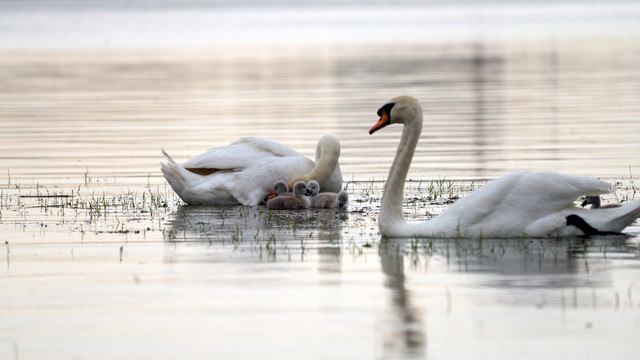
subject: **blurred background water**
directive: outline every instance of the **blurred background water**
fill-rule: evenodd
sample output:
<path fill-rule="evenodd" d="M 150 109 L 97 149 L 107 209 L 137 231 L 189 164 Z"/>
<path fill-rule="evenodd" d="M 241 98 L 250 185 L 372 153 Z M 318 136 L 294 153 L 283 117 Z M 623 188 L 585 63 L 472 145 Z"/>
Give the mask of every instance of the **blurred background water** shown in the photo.
<path fill-rule="evenodd" d="M 633 188 L 640 165 L 640 1 L 248 1 L 235 1 L 0 1 L 0 237 L 6 253 L 0 288 L 0 359 L 213 357 L 218 358 L 541 358 L 635 358 L 638 349 L 634 336 L 640 329 L 637 274 L 640 268 L 637 225 L 629 228 L 630 237 L 572 242 L 536 241 L 428 242 L 405 239 L 390 243 L 381 242 L 375 221 L 382 184 L 365 181 L 385 179 L 402 129 L 393 126 L 369 137 L 379 107 L 391 97 L 407 93 L 421 100 L 426 122 L 409 175 L 413 180 L 486 180 L 519 170 L 552 171 L 603 178 Z M 184 208 L 173 197 L 164 208 L 140 211 L 119 205 L 65 207 L 36 194 L 63 193 L 86 202 L 131 197 L 132 205 L 154 189 L 171 198 L 159 170 L 162 147 L 179 162 L 243 136 L 260 136 L 281 142 L 313 158 L 316 140 L 326 132 L 341 138 L 341 162 L 344 179 L 360 181 L 350 187 L 355 201 L 346 218 L 318 212 L 285 216 L 272 226 L 259 209 Z M 424 208 L 413 207 L 407 215 L 422 221 L 443 207 L 426 204 Z M 418 198 L 420 184 L 408 190 Z"/>
<path fill-rule="evenodd" d="M 640 4 L 634 1 L 622 2 L 597 1 L 525 2 L 479 1 L 378 2 L 252 1 L 234 2 L 0 1 L 0 38 L 2 163 L 19 177 L 52 177 L 61 170 L 75 176 L 88 171 L 101 176 L 159 177 L 160 147 L 183 161 L 209 148 L 223 145 L 245 135 L 269 137 L 312 157 L 316 140 L 326 132 L 342 138 L 342 163 L 346 177 L 384 177 L 395 150 L 398 128 L 368 137 L 367 132 L 380 105 L 393 96 L 410 93 L 422 102 L 427 121 L 410 176 L 434 178 L 494 178 L 515 170 L 548 170 L 608 178 L 630 177 L 639 164 L 640 143 L 636 135 L 640 129 Z M 53 159 L 57 168 L 46 167 Z"/>

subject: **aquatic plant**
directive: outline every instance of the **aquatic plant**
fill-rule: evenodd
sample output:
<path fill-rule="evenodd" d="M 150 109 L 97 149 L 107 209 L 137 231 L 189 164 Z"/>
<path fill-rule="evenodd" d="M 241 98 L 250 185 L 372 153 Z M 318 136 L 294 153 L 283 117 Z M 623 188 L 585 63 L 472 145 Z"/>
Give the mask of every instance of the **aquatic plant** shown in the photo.
<path fill-rule="evenodd" d="M 62 230 L 74 235 L 78 242 L 103 241 L 125 242 L 132 241 L 165 241 L 169 243 L 200 243 L 213 251 L 229 248 L 230 253 L 245 257 L 247 253 L 269 261 L 298 259 L 303 262 L 321 248 L 339 247 L 354 258 L 391 251 L 406 257 L 416 270 L 428 266 L 430 259 L 440 258 L 463 271 L 477 261 L 501 261 L 509 252 L 517 252 L 538 266 L 565 256 L 567 247 L 571 250 L 571 256 L 584 258 L 586 269 L 589 265 L 586 254 L 607 257 L 617 248 L 606 242 L 569 242 L 564 239 L 534 240 L 525 238 L 508 240 L 487 239 L 481 235 L 474 239 L 465 239 L 464 233 L 449 239 L 433 237 L 421 238 L 417 237 L 391 242 L 378 234 L 376 221 L 384 180 L 351 180 L 344 185 L 353 195 L 353 207 L 347 212 L 341 213 L 325 209 L 298 211 L 272 211 L 263 206 L 254 207 L 244 206 L 186 206 L 169 188 L 147 184 L 141 188 L 121 189 L 98 185 L 96 180 L 87 175 L 87 183 L 58 188 L 35 182 L 28 186 L 12 177 L 9 189 L 0 189 L 0 226 L 18 226 L 25 231 L 34 231 L 44 238 Z M 446 208 L 451 200 L 462 197 L 484 183 L 478 180 L 458 181 L 442 179 L 427 180 L 419 179 L 407 181 L 404 202 L 412 206 L 407 217 L 419 221 L 436 216 Z M 639 196 L 634 180 L 631 176 L 614 183 L 614 195 L 623 201 Z"/>

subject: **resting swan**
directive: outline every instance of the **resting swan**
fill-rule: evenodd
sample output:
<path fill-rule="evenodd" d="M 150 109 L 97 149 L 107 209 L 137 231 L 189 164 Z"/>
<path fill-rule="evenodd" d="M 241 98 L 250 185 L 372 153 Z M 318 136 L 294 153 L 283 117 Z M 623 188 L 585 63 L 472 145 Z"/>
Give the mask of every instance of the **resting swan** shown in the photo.
<path fill-rule="evenodd" d="M 181 165 L 176 163 L 163 149 L 163 153 L 170 163 L 162 165 L 161 169 L 166 179 L 183 201 L 189 204 L 226 205 L 235 205 L 240 204 L 254 206 L 264 201 L 265 195 L 273 191 L 272 187 L 277 180 L 294 180 L 298 177 L 305 177 L 309 174 L 319 179 L 323 191 L 339 191 L 342 185 L 342 178 L 338 160 L 340 153 L 340 144 L 338 139 L 331 135 L 323 135 L 317 143 L 315 162 L 286 146 L 266 139 L 251 137 L 244 137 L 226 146 L 212 149 Z"/>
<path fill-rule="evenodd" d="M 402 204 L 404 184 L 422 128 L 422 110 L 417 100 L 406 95 L 393 99 L 378 110 L 379 120 L 370 130 L 371 134 L 390 124 L 400 123 L 404 125 L 399 146 L 385 184 L 378 221 L 381 234 L 390 237 L 432 236 L 451 237 L 486 237 L 493 238 L 522 237 L 575 236 L 618 233 L 637 218 L 640 214 L 640 200 L 612 209 L 586 209 L 575 206 L 573 202 L 581 196 L 592 196 L 609 192 L 610 186 L 606 182 L 590 178 L 572 176 L 548 172 L 541 173 L 519 172 L 510 174 L 489 183 L 459 200 L 432 220 L 420 223 L 409 223 L 403 220 Z"/>

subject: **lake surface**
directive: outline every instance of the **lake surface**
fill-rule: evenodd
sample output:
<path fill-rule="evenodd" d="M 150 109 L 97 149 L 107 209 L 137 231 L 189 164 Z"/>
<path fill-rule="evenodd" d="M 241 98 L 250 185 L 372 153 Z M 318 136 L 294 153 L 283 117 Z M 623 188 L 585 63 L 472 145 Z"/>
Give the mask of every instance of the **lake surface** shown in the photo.
<path fill-rule="evenodd" d="M 170 359 L 181 358 L 294 359 L 543 358 L 637 358 L 640 321 L 640 223 L 627 227 L 627 236 L 545 240 L 381 239 L 376 222 L 382 189 L 402 129 L 391 126 L 369 137 L 379 107 L 392 97 L 406 93 L 421 100 L 426 120 L 405 191 L 405 217 L 422 222 L 443 211 L 452 201 L 491 180 L 513 171 L 553 171 L 601 178 L 614 184 L 614 192 L 602 199 L 608 203 L 640 198 L 637 177 L 640 172 L 640 8 L 635 2 L 562 2 L 541 6 L 459 1 L 450 4 L 403 2 L 393 7 L 383 3 L 247 2 L 243 8 L 229 2 L 187 3 L 22 2 L 0 2 L 0 260 L 0 359 Z M 198 207 L 182 205 L 159 171 L 163 148 L 180 162 L 243 136 L 259 136 L 281 142 L 313 158 L 316 141 L 328 132 L 341 138 L 343 183 L 352 198 L 349 211 L 268 212 L 264 207 Z"/>

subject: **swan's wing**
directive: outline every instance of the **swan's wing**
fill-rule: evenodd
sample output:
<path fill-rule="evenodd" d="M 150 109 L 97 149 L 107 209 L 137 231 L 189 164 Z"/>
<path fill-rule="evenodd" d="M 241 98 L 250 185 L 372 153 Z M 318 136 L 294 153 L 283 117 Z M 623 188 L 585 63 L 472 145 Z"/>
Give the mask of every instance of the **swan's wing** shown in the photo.
<path fill-rule="evenodd" d="M 503 201 L 513 204 L 526 211 L 528 207 L 534 207 L 543 212 L 551 212 L 558 211 L 568 206 L 572 206 L 573 202 L 581 196 L 587 196 L 604 194 L 610 192 L 610 184 L 606 182 L 596 179 L 562 174 L 551 172 L 543 172 L 539 173 L 521 173 L 517 174 L 517 180 L 509 193 Z M 523 199 L 528 202 L 529 206 L 522 204 Z"/>
<path fill-rule="evenodd" d="M 610 192 L 610 185 L 603 181 L 585 177 L 580 177 L 549 172 L 536 173 L 518 172 L 503 177 L 493 181 L 459 200 L 441 214 L 445 216 L 455 216 L 467 225 L 480 224 L 489 222 L 504 223 L 515 222 L 524 224 L 538 219 L 571 206 L 576 199 L 583 195 L 596 195 Z"/>
<path fill-rule="evenodd" d="M 290 157 L 304 157 L 300 153 L 286 146 L 266 139 L 253 137 L 244 137 L 226 146 L 211 149 L 183 164 L 184 167 L 190 170 L 197 169 L 202 169 L 202 174 L 205 175 L 220 170 L 228 170 L 239 171 L 248 167 L 279 159 Z M 206 172 L 204 169 L 210 169 Z"/>
<path fill-rule="evenodd" d="M 285 146 L 265 139 L 257 138 L 242 138 L 237 141 L 226 146 L 211 149 L 182 165 L 188 172 L 195 176 L 184 188 L 181 196 L 185 202 L 206 204 L 228 203 L 232 201 L 248 205 L 257 205 L 268 191 L 272 190 L 275 181 L 289 179 L 309 171 L 314 165 L 312 160 Z"/>
<path fill-rule="evenodd" d="M 243 137 L 231 144 L 246 144 L 251 147 L 258 150 L 258 149 L 266 153 L 271 154 L 277 156 L 285 157 L 290 156 L 302 156 L 300 153 L 286 146 L 276 142 L 262 138 L 254 137 Z"/>

